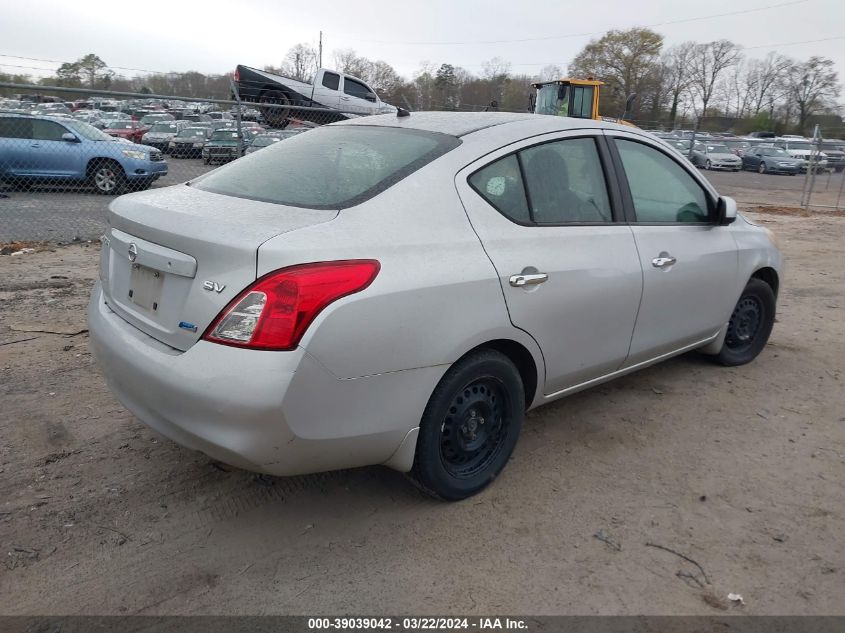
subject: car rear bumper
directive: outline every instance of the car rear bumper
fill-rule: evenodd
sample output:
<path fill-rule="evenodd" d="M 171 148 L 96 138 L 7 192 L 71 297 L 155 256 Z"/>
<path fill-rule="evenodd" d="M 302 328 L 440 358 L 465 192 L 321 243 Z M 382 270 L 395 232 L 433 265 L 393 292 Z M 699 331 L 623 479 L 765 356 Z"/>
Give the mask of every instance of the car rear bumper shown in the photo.
<path fill-rule="evenodd" d="M 426 368 L 344 380 L 336 378 L 302 348 L 287 352 L 247 350 L 200 341 L 185 352 L 177 351 L 148 336 L 115 314 L 105 302 L 100 282 L 96 283 L 89 303 L 88 315 L 92 349 L 107 383 L 123 405 L 149 427 L 181 445 L 205 453 L 210 457 L 245 469 L 277 475 L 293 475 L 389 462 L 395 469 L 410 470 L 414 452 L 402 460 L 391 459 L 411 430 L 418 426 L 425 404 L 445 368 Z"/>

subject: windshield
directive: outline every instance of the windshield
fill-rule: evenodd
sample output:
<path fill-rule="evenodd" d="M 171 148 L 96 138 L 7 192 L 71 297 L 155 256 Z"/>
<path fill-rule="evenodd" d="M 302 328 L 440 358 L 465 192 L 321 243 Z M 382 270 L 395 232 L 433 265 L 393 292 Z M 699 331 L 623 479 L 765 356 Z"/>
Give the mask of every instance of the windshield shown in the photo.
<path fill-rule="evenodd" d="M 745 148 L 750 147 L 750 143 L 746 141 L 726 141 L 724 144 L 731 148 Z"/>
<path fill-rule="evenodd" d="M 759 151 L 761 155 L 770 156 L 778 156 L 787 157 L 788 155 L 786 151 L 782 149 L 778 148 L 764 148 Z"/>
<path fill-rule="evenodd" d="M 813 149 L 811 143 L 807 142 L 789 142 L 787 145 L 788 149 L 795 150 L 803 150 L 810 151 Z"/>
<path fill-rule="evenodd" d="M 711 145 L 707 145 L 707 153 L 731 153 L 729 149 L 726 145 L 722 144 L 715 144 Z"/>
<path fill-rule="evenodd" d="M 174 123 L 159 123 L 152 126 L 149 131 L 152 133 L 176 133 L 178 130 L 178 126 Z"/>
<path fill-rule="evenodd" d="M 99 141 L 107 141 L 111 142 L 115 140 L 114 138 L 108 135 L 89 124 L 80 120 L 69 119 L 63 120 L 63 124 L 80 136 L 88 140 Z"/>
<path fill-rule="evenodd" d="M 565 116 L 568 114 L 568 90 L 566 86 L 561 86 L 555 83 L 551 83 L 542 86 L 538 89 L 536 98 L 535 111 L 536 114 L 558 115 Z M 564 94 L 562 99 L 558 98 L 561 87 Z"/>
<path fill-rule="evenodd" d="M 459 145 L 461 141 L 452 135 L 381 126 L 346 125 L 326 127 L 292 137 L 282 144 L 274 144 L 262 152 L 257 152 L 192 181 L 197 188 L 215 193 L 293 206 L 317 209 L 341 209 L 358 204 L 376 195 L 425 165 Z"/>
<path fill-rule="evenodd" d="M 237 131 L 222 130 L 214 131 L 211 136 L 211 140 L 237 140 L 239 137 Z"/>
<path fill-rule="evenodd" d="M 207 130 L 204 128 L 186 128 L 178 133 L 177 137 L 182 138 L 201 138 L 205 139 L 207 136 Z"/>
<path fill-rule="evenodd" d="M 281 140 L 281 139 L 277 137 L 265 136 L 257 136 L 252 142 L 252 146 L 257 147 L 265 147 L 270 145 Z"/>
<path fill-rule="evenodd" d="M 146 115 L 141 118 L 141 123 L 152 123 L 156 121 L 167 120 L 173 120 L 172 116 L 168 114 L 154 114 L 150 115 Z"/>
<path fill-rule="evenodd" d="M 132 122 L 112 120 L 109 124 L 109 129 L 135 129 L 137 126 L 135 122 Z"/>

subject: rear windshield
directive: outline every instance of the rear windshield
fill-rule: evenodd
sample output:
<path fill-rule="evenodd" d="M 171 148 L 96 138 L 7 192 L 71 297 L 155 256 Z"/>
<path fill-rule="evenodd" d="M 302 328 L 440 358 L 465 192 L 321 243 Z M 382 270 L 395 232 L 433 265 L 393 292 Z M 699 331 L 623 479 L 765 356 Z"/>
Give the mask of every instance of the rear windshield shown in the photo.
<path fill-rule="evenodd" d="M 190 183 L 199 189 L 225 195 L 293 206 L 320 209 L 341 209 L 358 204 L 378 194 L 413 172 L 459 145 L 461 140 L 453 136 L 438 133 L 396 128 L 395 127 L 357 126 L 328 126 L 295 136 L 207 174 Z"/>

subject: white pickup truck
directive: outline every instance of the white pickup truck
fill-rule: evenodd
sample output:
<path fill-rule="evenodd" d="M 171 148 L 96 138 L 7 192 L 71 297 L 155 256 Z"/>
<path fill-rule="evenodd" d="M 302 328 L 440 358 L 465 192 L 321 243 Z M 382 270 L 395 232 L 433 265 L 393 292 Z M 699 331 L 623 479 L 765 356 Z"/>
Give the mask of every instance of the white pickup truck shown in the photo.
<path fill-rule="evenodd" d="M 373 89 L 360 79 L 323 68 L 318 69 L 313 84 L 239 64 L 235 71 L 234 78 L 241 100 L 258 104 L 267 123 L 276 127 L 285 127 L 293 118 L 321 123 L 326 123 L 363 115 L 395 113 L 398 109 L 381 101 Z M 321 108 L 317 111 L 300 108 Z"/>

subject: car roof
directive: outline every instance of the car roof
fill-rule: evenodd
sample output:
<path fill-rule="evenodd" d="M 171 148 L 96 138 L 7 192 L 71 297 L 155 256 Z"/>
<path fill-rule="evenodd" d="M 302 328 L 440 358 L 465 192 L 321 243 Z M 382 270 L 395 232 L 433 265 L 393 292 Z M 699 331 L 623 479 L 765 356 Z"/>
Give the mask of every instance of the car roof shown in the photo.
<path fill-rule="evenodd" d="M 517 139 L 524 134 L 538 134 L 575 129 L 587 129 L 591 128 L 623 130 L 636 133 L 645 133 L 640 129 L 607 121 L 526 113 L 488 112 L 413 112 L 408 116 L 401 117 L 391 114 L 361 117 L 331 124 L 332 126 L 349 125 L 381 126 L 403 128 L 442 133 L 460 137 L 496 128 L 502 131 L 505 129 Z"/>

